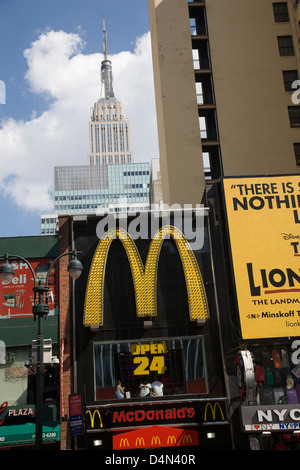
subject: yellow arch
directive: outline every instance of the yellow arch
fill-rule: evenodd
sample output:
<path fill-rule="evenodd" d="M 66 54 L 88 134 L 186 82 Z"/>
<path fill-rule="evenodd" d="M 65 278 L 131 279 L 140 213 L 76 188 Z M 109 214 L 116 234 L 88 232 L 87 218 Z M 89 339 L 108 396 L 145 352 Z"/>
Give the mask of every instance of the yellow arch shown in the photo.
<path fill-rule="evenodd" d="M 165 238 L 169 235 L 173 238 L 178 248 L 182 263 L 185 275 L 189 304 L 190 320 L 205 320 L 209 318 L 208 308 L 205 290 L 201 274 L 195 256 L 184 235 L 175 226 L 163 226 L 156 234 L 151 242 L 145 266 L 144 268 L 140 255 L 134 242 L 128 233 L 124 229 L 118 228 L 113 228 L 106 233 L 99 242 L 93 257 L 88 280 L 85 300 L 84 313 L 84 326 L 97 325 L 103 325 L 103 310 L 104 280 L 106 263 L 109 250 L 111 244 L 114 239 L 119 238 L 124 246 L 131 267 L 136 299 L 136 309 L 138 317 L 151 317 L 156 316 L 156 283 L 158 262 L 162 245 Z"/>

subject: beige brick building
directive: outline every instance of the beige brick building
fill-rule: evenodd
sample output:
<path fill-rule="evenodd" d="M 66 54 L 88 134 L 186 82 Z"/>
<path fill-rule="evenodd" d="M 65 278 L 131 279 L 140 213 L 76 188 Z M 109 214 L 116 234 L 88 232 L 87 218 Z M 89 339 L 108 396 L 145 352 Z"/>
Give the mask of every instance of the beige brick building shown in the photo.
<path fill-rule="evenodd" d="M 149 0 L 150 23 L 151 29 L 162 182 L 165 203 L 200 203 L 204 192 L 205 184 L 222 176 L 271 175 L 299 173 L 300 155 L 300 107 L 293 98 L 300 97 L 296 90 L 299 71 L 300 6 L 297 1 L 276 2 L 269 0 L 221 0 L 192 1 L 184 0 Z"/>

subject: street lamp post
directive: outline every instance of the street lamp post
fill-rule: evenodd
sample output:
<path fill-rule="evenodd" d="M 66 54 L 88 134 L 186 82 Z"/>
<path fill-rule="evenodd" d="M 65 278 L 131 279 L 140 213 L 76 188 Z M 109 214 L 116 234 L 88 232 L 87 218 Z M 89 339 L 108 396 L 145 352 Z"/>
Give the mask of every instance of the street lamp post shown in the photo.
<path fill-rule="evenodd" d="M 81 274 L 83 268 L 81 263 L 77 258 L 78 252 L 74 251 L 61 254 L 51 264 L 47 272 L 45 284 L 41 281 L 37 282 L 35 274 L 33 269 L 29 262 L 23 257 L 16 255 L 9 255 L 7 252 L 4 256 L 4 262 L 0 267 L 0 278 L 5 282 L 10 282 L 14 274 L 13 266 L 9 262 L 8 260 L 19 259 L 25 262 L 31 270 L 33 276 L 34 284 L 33 290 L 34 294 L 34 299 L 32 311 L 35 321 L 38 316 L 38 334 L 37 343 L 38 359 L 36 391 L 36 427 L 35 446 L 36 450 L 42 450 L 42 436 L 43 414 L 43 351 L 44 347 L 43 328 L 43 317 L 49 313 L 48 298 L 48 293 L 49 289 L 48 285 L 49 275 L 55 263 L 64 256 L 70 255 L 72 258 L 69 263 L 68 268 L 70 277 L 76 280 Z"/>

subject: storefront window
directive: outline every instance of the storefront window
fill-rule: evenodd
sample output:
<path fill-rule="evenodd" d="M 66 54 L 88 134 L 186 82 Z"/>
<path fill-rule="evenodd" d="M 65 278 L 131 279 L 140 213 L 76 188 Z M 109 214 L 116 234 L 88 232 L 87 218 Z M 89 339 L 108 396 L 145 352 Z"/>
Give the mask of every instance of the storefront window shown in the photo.
<path fill-rule="evenodd" d="M 123 398 L 145 398 L 165 395 L 194 394 L 207 393 L 204 353 L 204 341 L 202 335 L 193 337 L 160 339 L 142 342 L 138 341 L 125 342 L 95 343 L 94 348 L 95 382 L 95 399 L 100 400 L 118 398 L 116 392 L 118 387 L 118 397 Z"/>
<path fill-rule="evenodd" d="M 253 348 L 253 353 L 255 364 L 255 378 L 257 385 L 257 403 L 261 405 L 278 404 L 295 404 L 300 402 L 300 370 L 295 363 L 296 355 L 290 347 L 272 347 Z"/>
<path fill-rule="evenodd" d="M 300 341 L 296 340 L 289 344 L 262 346 L 251 346 L 251 350 L 245 355 L 245 351 L 241 351 L 236 357 L 236 370 L 240 396 L 244 401 L 244 405 L 252 406 L 261 405 L 291 405 L 300 403 Z"/>

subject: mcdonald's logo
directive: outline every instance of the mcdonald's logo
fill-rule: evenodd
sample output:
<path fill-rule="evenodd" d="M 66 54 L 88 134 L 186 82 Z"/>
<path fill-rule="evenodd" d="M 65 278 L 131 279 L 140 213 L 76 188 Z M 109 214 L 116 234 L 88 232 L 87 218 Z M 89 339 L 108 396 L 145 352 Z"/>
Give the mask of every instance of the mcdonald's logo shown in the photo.
<path fill-rule="evenodd" d="M 176 439 L 175 435 L 169 435 L 167 439 L 167 445 L 176 445 Z"/>
<path fill-rule="evenodd" d="M 183 444 L 192 444 L 193 440 L 192 441 L 192 436 L 189 434 L 184 434 L 183 439 Z"/>
<path fill-rule="evenodd" d="M 211 415 L 211 421 L 224 421 L 225 419 L 223 411 L 221 406 L 219 402 L 216 402 L 212 405 L 210 402 L 206 404 L 205 408 L 204 417 L 204 421 L 207 421 L 208 409 L 210 409 Z M 219 414 L 221 419 L 217 420 L 216 419 L 216 413 L 217 409 L 219 410 Z"/>
<path fill-rule="evenodd" d="M 135 443 L 136 448 L 138 446 L 145 446 L 145 441 L 143 437 L 137 437 Z"/>
<path fill-rule="evenodd" d="M 113 436 L 113 449 L 115 450 L 124 448 L 128 449 L 147 448 L 176 447 L 187 446 L 195 446 L 199 445 L 199 438 L 198 431 L 182 429 L 177 427 L 159 426 L 155 425 L 155 426 L 146 427 L 127 432 L 120 434 L 118 433 Z"/>
<path fill-rule="evenodd" d="M 126 252 L 130 264 L 136 296 L 136 309 L 138 317 L 156 317 L 156 283 L 158 262 L 162 245 L 165 239 L 169 234 L 174 240 L 178 249 L 184 270 L 188 295 L 190 319 L 206 321 L 209 317 L 208 307 L 204 285 L 199 267 L 193 251 L 183 233 L 174 226 L 167 225 L 161 228 L 156 234 L 151 242 L 146 262 L 144 266 L 135 243 L 127 232 L 120 228 L 114 228 L 108 231 L 101 239 L 98 244 L 91 264 L 86 291 L 83 322 L 85 326 L 96 325 L 103 325 L 103 310 L 104 280 L 107 257 L 112 241 L 117 238 L 121 241 Z"/>
<path fill-rule="evenodd" d="M 159 436 L 157 434 L 156 436 L 152 436 L 151 442 L 151 446 L 157 446 L 161 445 L 161 441 Z"/>
<path fill-rule="evenodd" d="M 120 448 L 123 447 L 129 447 L 129 442 L 127 438 L 121 438 L 120 441 Z"/>
<path fill-rule="evenodd" d="M 95 409 L 92 414 L 91 410 L 87 410 L 86 413 L 87 417 L 89 414 L 90 418 L 90 422 L 91 428 L 94 428 L 95 420 L 95 416 L 98 415 L 99 421 L 99 428 L 103 428 L 103 424 L 101 414 L 98 409 Z"/>

